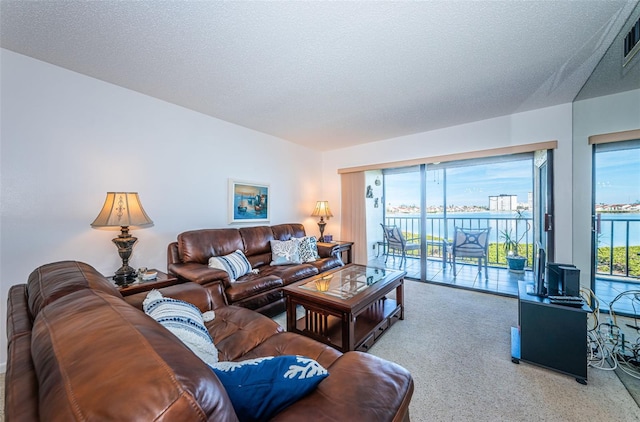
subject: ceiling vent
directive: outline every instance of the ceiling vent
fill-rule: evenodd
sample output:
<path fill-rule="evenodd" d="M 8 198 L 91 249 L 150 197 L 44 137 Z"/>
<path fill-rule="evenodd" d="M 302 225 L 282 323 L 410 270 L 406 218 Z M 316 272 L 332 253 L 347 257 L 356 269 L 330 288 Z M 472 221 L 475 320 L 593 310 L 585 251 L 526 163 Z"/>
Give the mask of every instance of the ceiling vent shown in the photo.
<path fill-rule="evenodd" d="M 630 30 L 624 38 L 623 43 L 623 67 L 627 65 L 632 59 L 640 49 L 640 17 L 637 22 L 632 26 Z"/>

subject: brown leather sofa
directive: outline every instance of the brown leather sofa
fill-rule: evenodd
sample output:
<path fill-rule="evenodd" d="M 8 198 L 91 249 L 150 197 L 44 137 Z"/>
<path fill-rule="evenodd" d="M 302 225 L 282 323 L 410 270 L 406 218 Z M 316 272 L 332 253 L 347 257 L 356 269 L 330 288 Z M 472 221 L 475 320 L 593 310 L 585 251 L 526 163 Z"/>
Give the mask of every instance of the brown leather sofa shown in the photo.
<path fill-rule="evenodd" d="M 180 282 L 192 281 L 207 287 L 213 284 L 222 283 L 228 304 L 235 305 L 252 309 L 269 316 L 277 315 L 285 310 L 285 301 L 282 288 L 287 285 L 343 265 L 339 254 L 335 252 L 336 247 L 329 247 L 318 245 L 319 259 L 314 262 L 301 264 L 281 266 L 270 266 L 272 259 L 270 240 L 284 241 L 305 236 L 305 230 L 303 224 L 279 224 L 281 225 L 236 228 L 204 229 L 184 232 L 178 235 L 177 241 L 168 245 L 168 273 L 178 278 Z M 238 278 L 235 283 L 231 283 L 227 273 L 219 269 L 209 268 L 209 259 L 213 256 L 224 256 L 239 249 L 243 252 L 254 269 L 258 269 L 258 274 L 248 274 Z"/>
<path fill-rule="evenodd" d="M 8 356 L 5 380 L 5 416 L 7 421 L 68 421 L 73 420 L 130 421 L 238 421 L 225 389 L 210 368 L 162 326 L 142 312 L 141 305 L 147 293 L 140 293 L 123 298 L 116 287 L 89 265 L 73 261 L 46 264 L 33 271 L 26 284 L 15 285 L 9 290 L 7 315 Z M 311 393 L 283 410 L 272 419 L 278 421 L 339 421 L 408 421 L 408 408 L 414 387 L 411 375 L 397 364 L 360 352 L 343 353 L 306 337 L 286 332 L 272 320 L 254 311 L 226 304 L 221 290 L 213 285 L 206 289 L 196 283 L 184 283 L 161 289 L 163 295 L 193 303 L 202 311 L 215 310 L 215 320 L 205 323 L 218 349 L 220 360 L 237 361 L 258 357 L 299 354 L 315 359 L 330 372 Z"/>

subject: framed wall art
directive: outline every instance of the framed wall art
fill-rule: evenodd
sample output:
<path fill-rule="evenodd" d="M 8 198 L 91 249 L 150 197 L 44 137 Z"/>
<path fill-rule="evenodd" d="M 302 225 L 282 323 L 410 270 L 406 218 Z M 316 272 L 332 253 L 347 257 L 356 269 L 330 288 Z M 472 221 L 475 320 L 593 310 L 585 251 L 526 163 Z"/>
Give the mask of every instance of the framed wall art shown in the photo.
<path fill-rule="evenodd" d="M 269 185 L 265 184 L 229 179 L 229 212 L 229 223 L 250 222 L 268 222 L 270 213 L 269 199 L 270 189 Z"/>

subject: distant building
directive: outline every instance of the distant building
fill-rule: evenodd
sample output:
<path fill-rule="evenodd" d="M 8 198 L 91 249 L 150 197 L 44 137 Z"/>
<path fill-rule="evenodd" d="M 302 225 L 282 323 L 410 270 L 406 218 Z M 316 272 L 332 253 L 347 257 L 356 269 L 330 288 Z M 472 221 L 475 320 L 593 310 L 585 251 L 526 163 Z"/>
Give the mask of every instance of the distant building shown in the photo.
<path fill-rule="evenodd" d="M 517 209 L 517 195 L 501 194 L 497 196 L 489 196 L 489 211 L 513 211 Z"/>

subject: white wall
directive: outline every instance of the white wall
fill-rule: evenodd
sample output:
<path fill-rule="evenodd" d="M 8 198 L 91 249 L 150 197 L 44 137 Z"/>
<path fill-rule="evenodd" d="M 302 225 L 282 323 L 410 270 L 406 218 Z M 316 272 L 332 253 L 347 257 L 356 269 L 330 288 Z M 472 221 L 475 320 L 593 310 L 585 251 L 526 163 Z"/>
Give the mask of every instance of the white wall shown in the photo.
<path fill-rule="evenodd" d="M 2 49 L 1 59 L 0 251 L 1 315 L 6 315 L 7 293 L 11 285 L 25 282 L 31 271 L 42 264 L 67 259 L 87 262 L 104 274 L 112 274 L 122 263 L 111 240 L 119 232 L 91 229 L 90 224 L 98 214 L 108 191 L 136 191 L 155 226 L 131 231 L 138 239 L 131 260 L 132 267 L 146 266 L 166 270 L 166 247 L 181 232 L 189 229 L 227 227 L 227 180 L 234 178 L 271 184 L 271 223 L 302 222 L 310 233 L 317 233 L 317 225 L 310 215 L 322 188 L 315 172 L 309 170 L 309 162 L 318 163 L 317 152 L 119 87 Z M 6 361 L 6 328 L 4 316 L 0 320 L 0 371 Z"/>
<path fill-rule="evenodd" d="M 327 222 L 326 233 L 340 240 L 340 168 L 555 140 L 559 141 L 554 163 L 556 203 L 556 260 L 574 262 L 581 268 L 585 248 L 584 213 L 590 203 L 590 158 L 585 162 L 586 135 L 640 128 L 639 91 L 586 101 L 575 105 L 586 111 L 572 136 L 572 104 L 566 104 L 329 152 L 319 155 L 302 147 L 5 50 L 0 50 L 2 66 L 1 82 L 0 215 L 0 314 L 6 315 L 6 294 L 11 285 L 25 282 L 29 273 L 39 265 L 63 259 L 83 260 L 108 275 L 121 265 L 112 240 L 118 232 L 94 230 L 89 226 L 98 213 L 108 190 L 137 191 L 155 226 L 131 232 L 139 239 L 130 264 L 166 269 L 166 247 L 181 231 L 206 227 L 227 227 L 227 180 L 231 177 L 271 184 L 271 223 L 304 222 L 308 233 L 317 233 L 316 220 L 309 216 L 317 199 L 328 199 L 335 216 Z M 0 362 L 6 362 L 6 318 L 0 318 Z M 322 161 L 321 180 L 307 164 Z M 579 234 L 572 238 L 572 230 Z"/>
<path fill-rule="evenodd" d="M 573 262 L 581 271 L 581 284 L 590 288 L 591 266 L 591 236 L 592 182 L 592 148 L 588 143 L 588 136 L 640 129 L 640 89 L 631 91 L 574 102 L 573 155 L 572 167 L 573 171 L 573 190 L 574 194 L 572 223 L 573 227 Z"/>
<path fill-rule="evenodd" d="M 571 157 L 572 149 L 572 105 L 569 103 L 561 105 L 447 128 L 328 152 L 324 154 L 323 167 L 323 194 L 331 203 L 340 204 L 340 177 L 337 169 L 365 165 L 489 149 L 555 140 L 559 143 L 554 158 L 554 178 L 556 225 L 556 259 L 562 261 L 571 259 L 572 255 L 571 229 L 572 187 Z M 335 233 L 339 233 L 340 219 L 340 207 L 336 205 L 331 230 Z"/>

